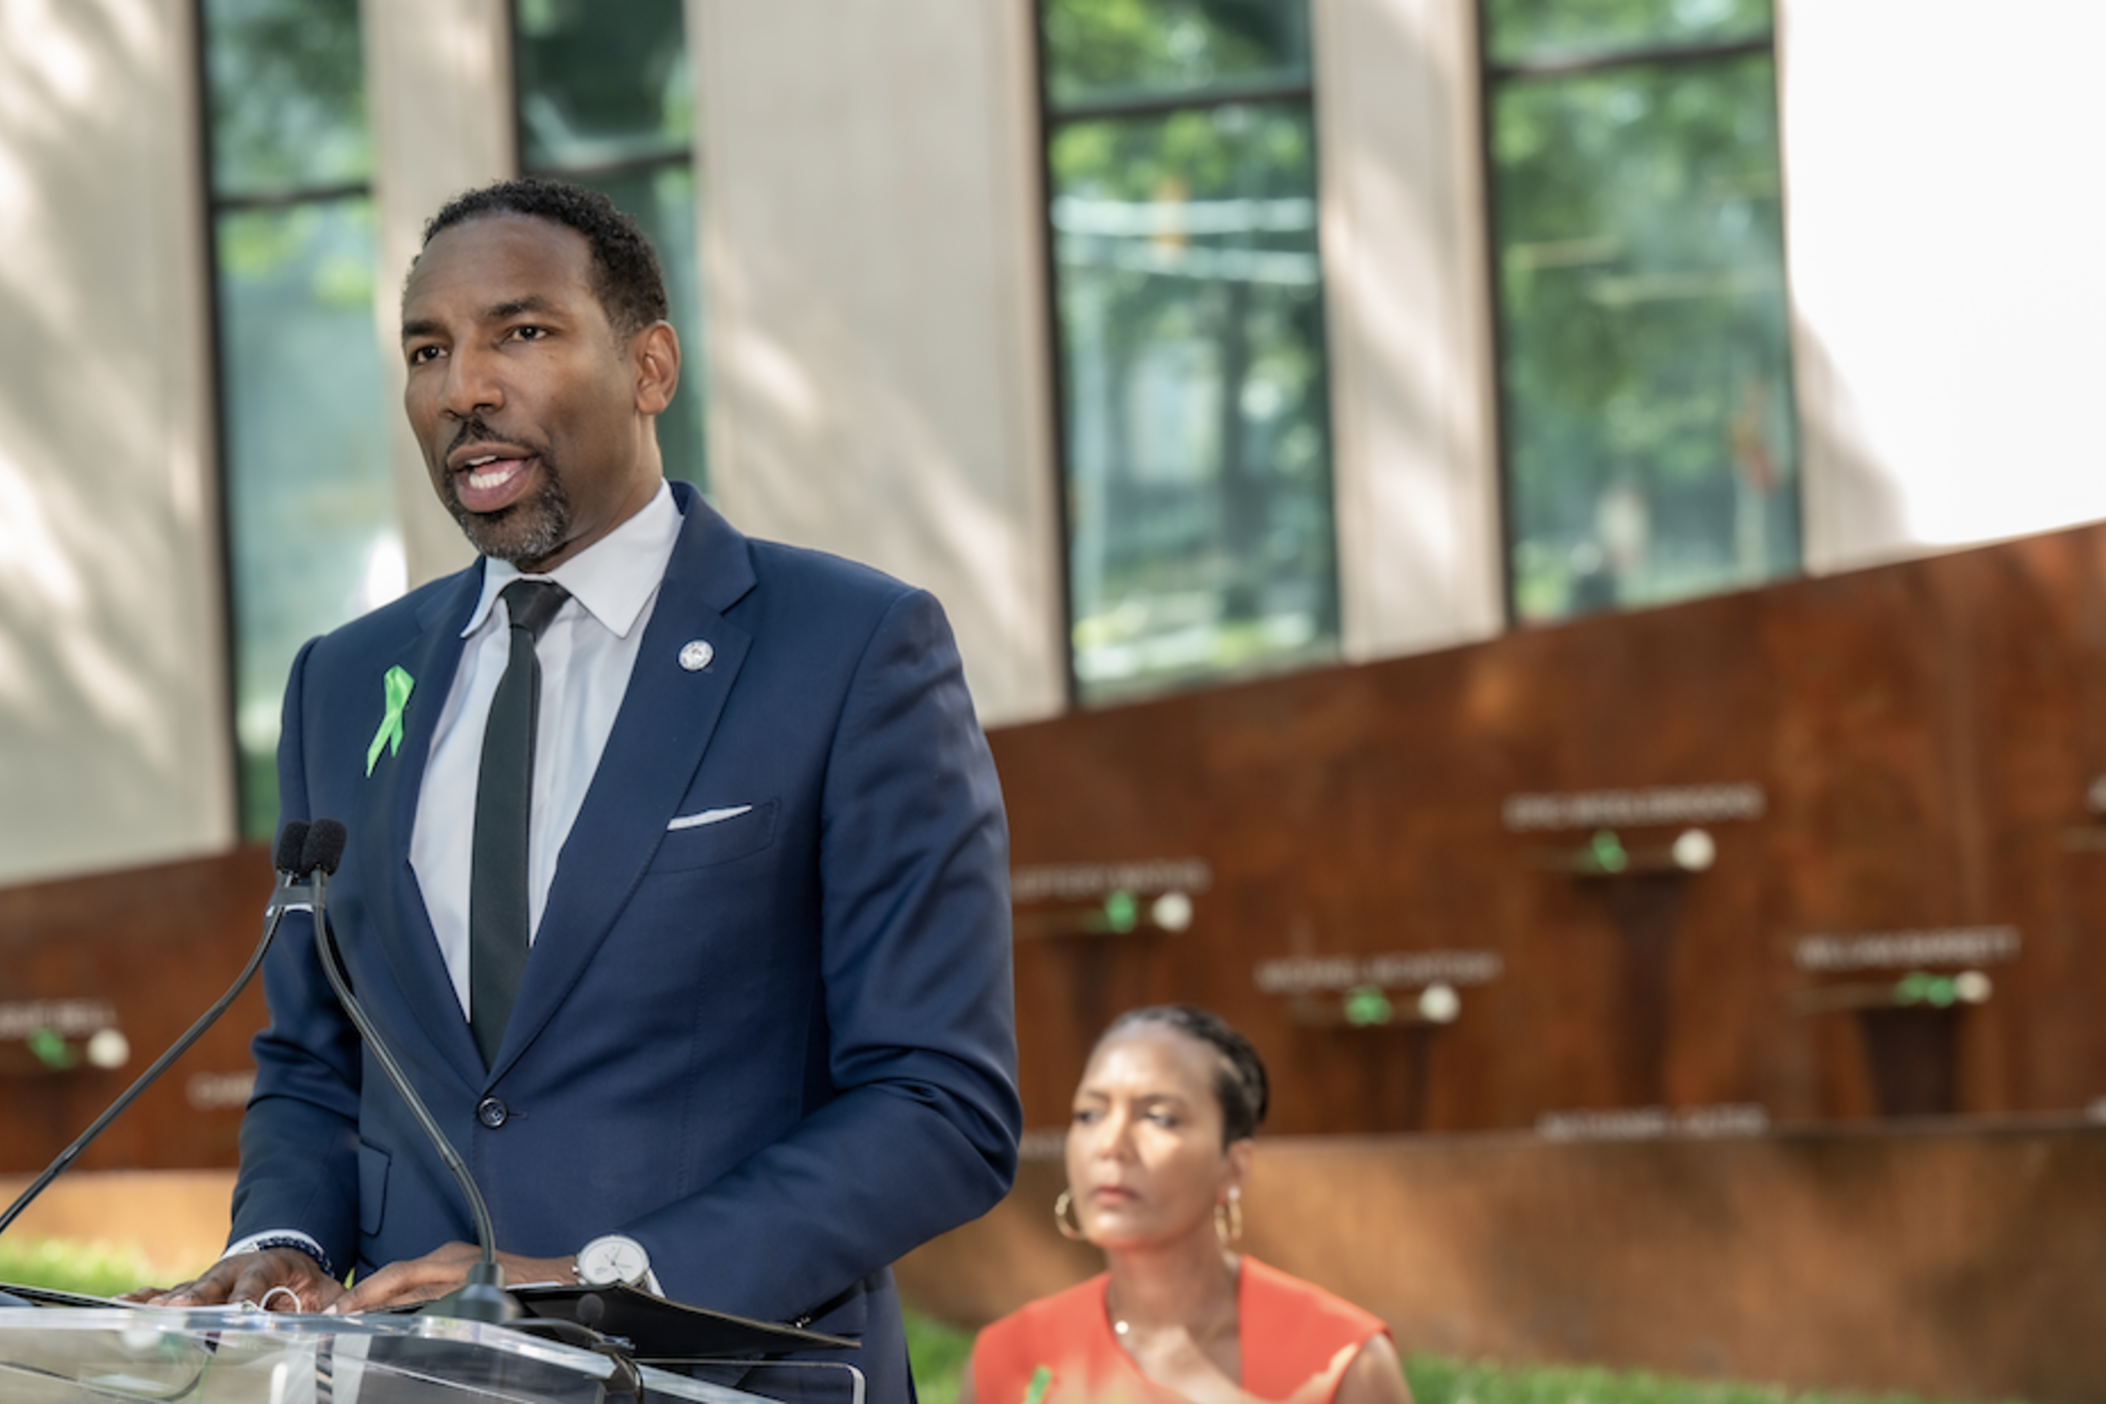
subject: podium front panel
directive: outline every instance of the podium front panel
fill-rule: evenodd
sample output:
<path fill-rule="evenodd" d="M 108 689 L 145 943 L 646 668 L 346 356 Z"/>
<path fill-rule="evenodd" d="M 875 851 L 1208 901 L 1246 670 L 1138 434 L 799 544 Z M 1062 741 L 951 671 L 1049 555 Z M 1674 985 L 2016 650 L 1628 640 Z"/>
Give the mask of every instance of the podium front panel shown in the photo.
<path fill-rule="evenodd" d="M 109 1400 L 225 1404 L 598 1404 L 611 1392 L 626 1393 L 623 1365 L 603 1354 L 547 1341 L 505 1327 L 437 1318 L 392 1316 L 352 1317 L 201 1310 L 109 1307 L 0 1309 L 0 1396 L 14 1404 L 106 1404 Z M 756 1364 L 714 1366 L 700 1379 L 647 1368 L 637 1371 L 650 1398 L 721 1404 L 784 1400 L 797 1404 L 861 1404 L 861 1374 L 849 1366 Z"/>

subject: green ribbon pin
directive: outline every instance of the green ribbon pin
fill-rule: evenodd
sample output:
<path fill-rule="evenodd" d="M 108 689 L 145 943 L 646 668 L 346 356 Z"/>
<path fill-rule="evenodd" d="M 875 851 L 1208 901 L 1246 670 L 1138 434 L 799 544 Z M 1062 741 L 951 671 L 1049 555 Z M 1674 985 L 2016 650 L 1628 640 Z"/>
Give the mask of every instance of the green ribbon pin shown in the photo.
<path fill-rule="evenodd" d="M 403 712 L 414 685 L 413 677 L 398 665 L 390 668 L 384 677 L 385 714 L 369 747 L 367 758 L 367 774 L 369 778 L 384 748 L 391 754 L 398 752 L 403 736 Z"/>

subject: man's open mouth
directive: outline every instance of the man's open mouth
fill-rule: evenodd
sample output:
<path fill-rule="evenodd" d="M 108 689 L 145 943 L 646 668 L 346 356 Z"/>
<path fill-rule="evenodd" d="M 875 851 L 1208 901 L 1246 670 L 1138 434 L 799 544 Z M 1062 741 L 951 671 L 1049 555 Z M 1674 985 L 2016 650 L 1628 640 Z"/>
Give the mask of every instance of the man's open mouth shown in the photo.
<path fill-rule="evenodd" d="M 470 512 L 485 513 L 499 511 L 517 501 L 527 487 L 535 458 L 491 453 L 468 458 L 453 473 L 456 495 L 462 507 Z"/>

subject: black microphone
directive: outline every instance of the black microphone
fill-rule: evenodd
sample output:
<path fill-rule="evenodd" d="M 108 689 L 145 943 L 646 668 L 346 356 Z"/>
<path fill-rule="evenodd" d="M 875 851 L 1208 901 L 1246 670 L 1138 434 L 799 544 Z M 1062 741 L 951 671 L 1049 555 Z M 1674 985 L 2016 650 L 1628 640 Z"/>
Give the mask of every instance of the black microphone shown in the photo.
<path fill-rule="evenodd" d="M 285 825 L 279 836 L 274 854 L 274 866 L 281 880 L 281 886 L 288 886 L 301 875 L 300 862 L 305 849 L 310 826 L 303 820 L 292 820 Z"/>
<path fill-rule="evenodd" d="M 424 1306 L 419 1313 L 489 1323 L 509 1322 L 520 1315 L 520 1304 L 503 1289 L 503 1272 L 496 1260 L 495 1235 L 487 1205 L 464 1162 L 416 1092 L 392 1050 L 353 992 L 325 914 L 327 878 L 335 873 L 347 844 L 347 833 L 341 822 L 325 818 L 315 820 L 307 835 L 302 867 L 311 872 L 312 906 L 317 954 L 328 982 L 386 1076 L 458 1184 L 474 1221 L 480 1256 L 461 1288 Z"/>
<path fill-rule="evenodd" d="M 301 909 L 307 893 L 299 880 L 307 874 L 303 862 L 310 826 L 306 820 L 293 820 L 286 823 L 279 835 L 274 853 L 273 865 L 279 880 L 266 907 L 266 921 L 275 913 L 282 915 L 285 911 Z"/>
<path fill-rule="evenodd" d="M 347 831 L 340 822 L 325 818 L 316 821 L 310 826 L 304 838 L 300 869 L 302 877 L 317 874 L 332 876 L 340 865 L 348 840 Z"/>
<path fill-rule="evenodd" d="M 279 881 L 266 906 L 263 933 L 256 949 L 229 989 L 18 1196 L 0 1218 L 0 1234 L 4 1232 L 59 1174 L 69 1167 L 78 1156 L 219 1018 L 250 982 L 268 950 L 285 913 L 302 906 L 306 893 L 298 883 L 311 835 L 310 824 L 293 819 L 280 832 L 273 854 Z"/>

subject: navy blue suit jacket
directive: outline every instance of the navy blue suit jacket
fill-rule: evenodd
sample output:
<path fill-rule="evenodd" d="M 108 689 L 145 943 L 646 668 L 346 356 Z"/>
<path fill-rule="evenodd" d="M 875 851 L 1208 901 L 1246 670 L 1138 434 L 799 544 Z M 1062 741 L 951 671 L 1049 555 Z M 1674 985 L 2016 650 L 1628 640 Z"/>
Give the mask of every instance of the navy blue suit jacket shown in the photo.
<path fill-rule="evenodd" d="M 448 979 L 408 856 L 420 782 L 481 580 L 480 562 L 308 644 L 291 670 L 279 756 L 282 819 L 334 817 L 348 825 L 349 851 L 328 889 L 330 918 L 357 989 L 488 1198 L 501 1248 L 532 1257 L 568 1254 L 599 1233 L 622 1230 L 643 1242 L 670 1297 L 763 1318 L 789 1320 L 831 1303 L 814 1328 L 860 1335 L 873 1399 L 906 1398 L 904 1345 L 887 1265 L 911 1247 L 990 1208 L 1012 1182 L 1018 1130 L 1005 824 L 995 776 L 941 609 L 929 595 L 837 558 L 745 538 L 681 484 L 684 519 L 615 727 L 561 856 L 500 1053 L 486 1071 Z M 256 1039 L 257 1087 L 243 1124 L 233 1235 L 298 1227 L 361 1274 L 474 1234 L 460 1195 L 323 982 L 304 918 L 291 919 L 265 968 L 270 1024 Z M 383 721 L 383 675 L 398 665 L 413 678 L 401 741 L 368 769 L 368 745 Z M 668 831 L 675 817 L 748 805 L 736 818 Z M 695 639 L 713 646 L 710 665 L 690 672 L 679 655 Z"/>

